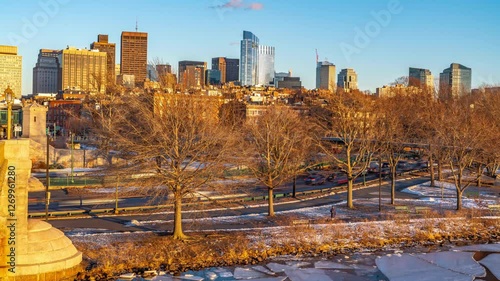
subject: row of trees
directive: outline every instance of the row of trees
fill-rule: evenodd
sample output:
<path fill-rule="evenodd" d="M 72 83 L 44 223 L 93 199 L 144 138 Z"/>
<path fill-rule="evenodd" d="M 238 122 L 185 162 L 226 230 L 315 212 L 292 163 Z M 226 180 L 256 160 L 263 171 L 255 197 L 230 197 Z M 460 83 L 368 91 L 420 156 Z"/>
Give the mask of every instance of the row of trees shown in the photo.
<path fill-rule="evenodd" d="M 390 163 L 392 175 L 392 204 L 395 199 L 396 166 L 406 143 L 419 143 L 431 160 L 451 165 L 457 191 L 457 209 L 461 208 L 461 194 L 472 182 L 464 179 L 466 171 L 475 165 L 475 177 L 479 177 L 484 167 L 494 175 L 500 161 L 497 144 L 500 130 L 499 94 L 491 93 L 442 102 L 435 100 L 430 93 L 424 92 L 410 96 L 400 95 L 379 99 L 360 93 L 340 93 L 323 96 L 324 104 L 298 110 L 285 105 L 270 105 L 260 116 L 246 117 L 244 113 L 244 105 L 236 101 L 224 104 L 219 98 L 195 95 L 174 94 L 108 95 L 96 98 L 90 110 L 92 114 L 89 126 L 97 138 L 99 149 L 106 155 L 112 154 L 122 160 L 117 162 L 110 161 L 114 170 L 124 174 L 144 173 L 139 184 L 145 188 L 150 188 L 159 196 L 169 195 L 173 198 L 175 211 L 173 236 L 177 239 L 185 239 L 182 227 L 182 202 L 203 187 L 211 186 L 216 178 L 220 177 L 229 164 L 245 165 L 268 190 L 270 216 L 274 216 L 273 199 L 274 189 L 293 178 L 319 155 L 326 155 L 329 161 L 343 169 L 348 177 L 347 207 L 354 208 L 352 192 L 354 180 L 361 175 L 373 159 L 380 158 Z M 335 142 L 325 140 L 326 136 L 335 138 Z"/>

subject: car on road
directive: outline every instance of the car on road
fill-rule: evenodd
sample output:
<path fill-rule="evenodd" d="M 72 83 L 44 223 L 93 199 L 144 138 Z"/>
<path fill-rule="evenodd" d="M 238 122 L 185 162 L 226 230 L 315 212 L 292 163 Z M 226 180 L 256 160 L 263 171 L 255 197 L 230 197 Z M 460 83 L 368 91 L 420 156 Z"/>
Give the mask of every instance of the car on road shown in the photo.
<path fill-rule="evenodd" d="M 308 184 L 313 185 L 324 184 L 325 182 L 325 177 L 319 174 L 312 174 L 305 178 L 305 183 Z"/>
<path fill-rule="evenodd" d="M 338 177 L 338 174 L 337 173 L 333 173 L 329 175 L 326 179 L 327 181 L 332 182 Z"/>
<path fill-rule="evenodd" d="M 348 178 L 346 177 L 340 177 L 342 178 L 338 178 L 336 181 L 336 182 L 338 185 L 345 184 L 348 182 Z"/>
<path fill-rule="evenodd" d="M 397 165 L 396 166 L 396 167 L 398 170 L 407 171 L 411 170 L 411 166 L 409 162 L 405 161 L 398 161 Z"/>

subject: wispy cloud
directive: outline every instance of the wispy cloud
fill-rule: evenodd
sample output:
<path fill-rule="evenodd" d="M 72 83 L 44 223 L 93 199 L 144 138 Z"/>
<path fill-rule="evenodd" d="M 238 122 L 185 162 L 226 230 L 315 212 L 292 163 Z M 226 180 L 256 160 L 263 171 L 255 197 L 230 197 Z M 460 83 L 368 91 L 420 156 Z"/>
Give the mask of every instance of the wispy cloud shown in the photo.
<path fill-rule="evenodd" d="M 212 6 L 212 8 L 227 9 L 236 9 L 257 10 L 262 10 L 264 6 L 263 5 L 263 4 L 259 2 L 255 2 L 247 3 L 243 0 L 229 0 L 223 4 Z"/>
<path fill-rule="evenodd" d="M 263 4 L 258 2 L 253 2 L 248 5 L 247 9 L 252 10 L 262 10 L 263 8 Z"/>

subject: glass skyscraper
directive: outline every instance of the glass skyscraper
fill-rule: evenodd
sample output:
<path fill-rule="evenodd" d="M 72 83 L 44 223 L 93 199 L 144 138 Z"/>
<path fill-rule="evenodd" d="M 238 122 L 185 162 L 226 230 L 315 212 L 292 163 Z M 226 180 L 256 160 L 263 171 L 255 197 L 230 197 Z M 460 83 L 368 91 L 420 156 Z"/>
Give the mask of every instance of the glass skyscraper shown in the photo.
<path fill-rule="evenodd" d="M 471 93 L 471 68 L 469 68 L 457 63 L 452 63 L 449 68 L 444 69 L 442 73 L 440 73 L 440 85 L 439 94 L 440 98 L 446 98 L 462 96 Z"/>
<path fill-rule="evenodd" d="M 248 31 L 243 31 L 243 40 L 241 40 L 240 65 L 240 79 L 241 85 L 245 86 L 252 85 L 256 85 L 258 81 L 257 79 L 258 75 L 258 53 L 259 39 L 252 33 Z"/>
<path fill-rule="evenodd" d="M 261 85 L 268 86 L 273 83 L 275 70 L 275 48 L 269 46 L 259 45 L 258 50 L 259 50 L 258 55 L 258 75 L 257 84 Z"/>

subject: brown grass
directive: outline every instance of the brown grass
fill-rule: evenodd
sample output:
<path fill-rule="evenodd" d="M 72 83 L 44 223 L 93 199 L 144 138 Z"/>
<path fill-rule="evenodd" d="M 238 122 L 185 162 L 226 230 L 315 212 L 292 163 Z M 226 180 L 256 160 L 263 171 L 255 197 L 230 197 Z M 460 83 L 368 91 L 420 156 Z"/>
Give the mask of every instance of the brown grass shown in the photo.
<path fill-rule="evenodd" d="M 379 249 L 388 245 L 404 245 L 438 243 L 445 241 L 453 243 L 457 241 L 484 242 L 500 241 L 500 219 L 466 219 L 462 216 L 445 219 L 426 218 L 415 221 L 404 219 L 384 224 L 377 222 L 355 223 L 336 223 L 326 220 L 324 224 L 300 225 L 291 226 L 289 221 L 278 231 L 259 231 L 250 233 L 236 232 L 213 234 L 194 234 L 189 241 L 176 241 L 167 236 L 152 234 L 139 236 L 131 234 L 127 239 L 122 237 L 109 243 L 86 241 L 75 241 L 76 247 L 84 253 L 86 270 L 80 274 L 82 280 L 91 276 L 98 277 L 103 280 L 124 272 L 140 273 L 149 269 L 160 269 L 172 272 L 180 272 L 190 269 L 195 270 L 208 267 L 254 264 L 263 262 L 268 258 L 283 255 L 309 256 L 314 255 L 329 255 L 348 252 L 361 248 Z"/>

